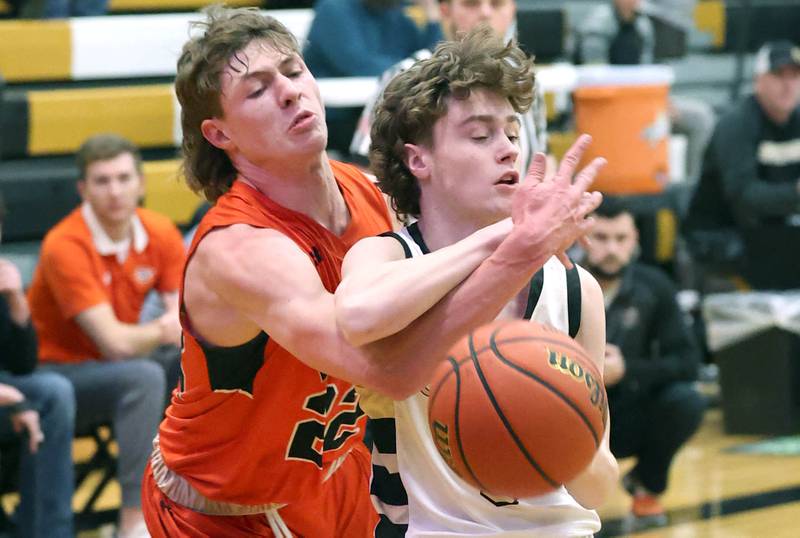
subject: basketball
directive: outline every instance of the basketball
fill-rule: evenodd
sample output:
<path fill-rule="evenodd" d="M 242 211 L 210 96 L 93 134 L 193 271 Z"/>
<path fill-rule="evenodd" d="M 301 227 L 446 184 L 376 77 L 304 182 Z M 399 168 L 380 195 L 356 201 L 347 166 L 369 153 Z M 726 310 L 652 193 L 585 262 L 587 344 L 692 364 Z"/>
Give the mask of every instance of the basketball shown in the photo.
<path fill-rule="evenodd" d="M 602 440 L 607 416 L 607 402 L 601 374 L 584 349 L 569 336 L 551 327 L 523 320 L 507 321 L 494 322 L 474 330 L 451 348 L 448 358 L 436 371 L 430 389 L 428 420 L 435 445 L 445 462 L 460 478 L 489 495 L 512 499 L 536 496 L 552 491 L 575 477 L 590 463 Z"/>

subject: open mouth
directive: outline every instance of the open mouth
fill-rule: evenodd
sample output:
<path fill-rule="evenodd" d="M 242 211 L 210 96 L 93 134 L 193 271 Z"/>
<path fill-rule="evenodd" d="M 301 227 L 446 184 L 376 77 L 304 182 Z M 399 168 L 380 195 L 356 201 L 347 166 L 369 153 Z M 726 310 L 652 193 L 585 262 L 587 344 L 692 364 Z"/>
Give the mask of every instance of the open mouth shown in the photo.
<path fill-rule="evenodd" d="M 515 170 L 514 172 L 510 172 L 502 176 L 499 180 L 495 182 L 495 185 L 515 185 L 519 183 L 519 175 Z"/>

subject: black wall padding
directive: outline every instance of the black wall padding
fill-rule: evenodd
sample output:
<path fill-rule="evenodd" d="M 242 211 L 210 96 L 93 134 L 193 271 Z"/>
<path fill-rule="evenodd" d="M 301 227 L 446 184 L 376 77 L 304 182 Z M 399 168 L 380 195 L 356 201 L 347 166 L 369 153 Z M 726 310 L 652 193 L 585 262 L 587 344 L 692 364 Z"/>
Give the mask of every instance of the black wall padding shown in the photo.
<path fill-rule="evenodd" d="M 26 156 L 28 147 L 29 107 L 26 92 L 12 91 L 6 89 L 2 96 L 2 102 L 0 106 L 0 160 L 3 160 Z"/>
<path fill-rule="evenodd" d="M 77 169 L 72 158 L 0 162 L 0 189 L 5 199 L 7 213 L 3 226 L 3 241 L 40 240 L 50 228 L 80 204 L 80 200 L 76 187 Z"/>

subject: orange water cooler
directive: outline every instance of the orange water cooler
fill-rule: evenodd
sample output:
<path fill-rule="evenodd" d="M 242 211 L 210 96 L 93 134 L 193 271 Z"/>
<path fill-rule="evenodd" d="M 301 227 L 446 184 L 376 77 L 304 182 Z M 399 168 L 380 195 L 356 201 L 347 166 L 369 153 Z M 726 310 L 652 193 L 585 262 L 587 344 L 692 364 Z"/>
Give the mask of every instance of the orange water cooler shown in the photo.
<path fill-rule="evenodd" d="M 576 132 L 592 134 L 593 141 L 584 159 L 584 164 L 596 157 L 604 157 L 609 162 L 600 172 L 592 188 L 608 194 L 633 194 L 656 193 L 662 191 L 669 179 L 668 145 L 670 136 L 670 124 L 668 110 L 668 96 L 673 77 L 671 68 L 664 66 L 583 66 L 580 70 L 574 96 Z"/>

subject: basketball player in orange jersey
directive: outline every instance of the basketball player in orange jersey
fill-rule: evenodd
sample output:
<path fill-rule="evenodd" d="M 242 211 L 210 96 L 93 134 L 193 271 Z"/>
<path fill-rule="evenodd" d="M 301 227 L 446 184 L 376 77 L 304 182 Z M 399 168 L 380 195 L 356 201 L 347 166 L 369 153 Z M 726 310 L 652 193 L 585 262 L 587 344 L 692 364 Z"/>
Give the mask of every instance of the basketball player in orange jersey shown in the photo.
<path fill-rule="evenodd" d="M 372 537 L 377 520 L 369 495 L 370 460 L 362 441 L 365 420 L 352 383 L 363 385 L 402 399 L 423 386 L 451 344 L 474 324 L 475 306 L 451 312 L 460 303 L 444 304 L 397 336 L 359 348 L 348 343 L 336 325 L 334 296 L 345 251 L 358 240 L 390 229 L 388 211 L 378 190 L 360 171 L 347 165 L 328 160 L 325 149 L 327 135 L 319 89 L 300 56 L 294 37 L 278 22 L 253 10 L 213 8 L 199 33 L 186 44 L 178 63 L 176 91 L 181 104 L 186 174 L 191 185 L 216 203 L 200 223 L 189 252 L 181 293 L 183 337 L 182 381 L 161 424 L 143 486 L 143 504 L 149 531 L 155 537 L 303 536 L 317 538 Z M 585 219 L 597 200 L 580 196 L 591 178 L 586 177 L 561 201 L 562 184 L 545 184 L 519 198 L 524 223 L 507 245 L 507 261 L 561 251 L 587 230 Z M 484 258 L 509 234 L 508 226 L 498 225 L 474 235 L 463 244 L 473 258 Z M 463 300 L 469 306 L 492 290 L 487 280 Z"/>
<path fill-rule="evenodd" d="M 462 40 L 440 44 L 430 59 L 420 61 L 390 81 L 375 112 L 370 159 L 381 189 L 389 195 L 397 212 L 418 220 L 397 233 L 362 240 L 350 250 L 343 263 L 343 280 L 336 293 L 337 314 L 342 332 L 352 344 L 365 345 L 401 334 L 445 304 L 453 316 L 464 316 L 463 308 L 481 312 L 471 318 L 475 325 L 500 317 L 531 319 L 551 325 L 577 338 L 602 371 L 605 337 L 603 296 L 596 281 L 585 271 L 542 250 L 517 248 L 536 224 L 530 220 L 530 195 L 545 186 L 551 188 L 550 195 L 567 205 L 582 197 L 593 205 L 600 195 L 582 192 L 603 161 L 595 160 L 571 184 L 572 164 L 577 154 L 570 152 L 553 180 L 545 180 L 545 156 L 539 152 L 522 183 L 514 167 L 519 154 L 519 116 L 532 102 L 533 65 L 515 45 L 505 45 L 485 27 L 470 32 Z M 600 530 L 600 520 L 592 508 L 599 506 L 616 482 L 619 468 L 609 449 L 609 432 L 605 433 L 593 461 L 577 478 L 550 494 L 528 499 L 496 499 L 458 479 L 439 455 L 428 429 L 426 389 L 406 399 L 381 406 L 377 396 L 364 394 L 363 407 L 372 418 L 374 478 L 371 487 L 381 519 L 376 536 L 451 537 L 459 536 L 528 537 L 589 536 Z M 468 246 L 476 231 L 507 225 L 511 231 L 485 260 Z"/>

